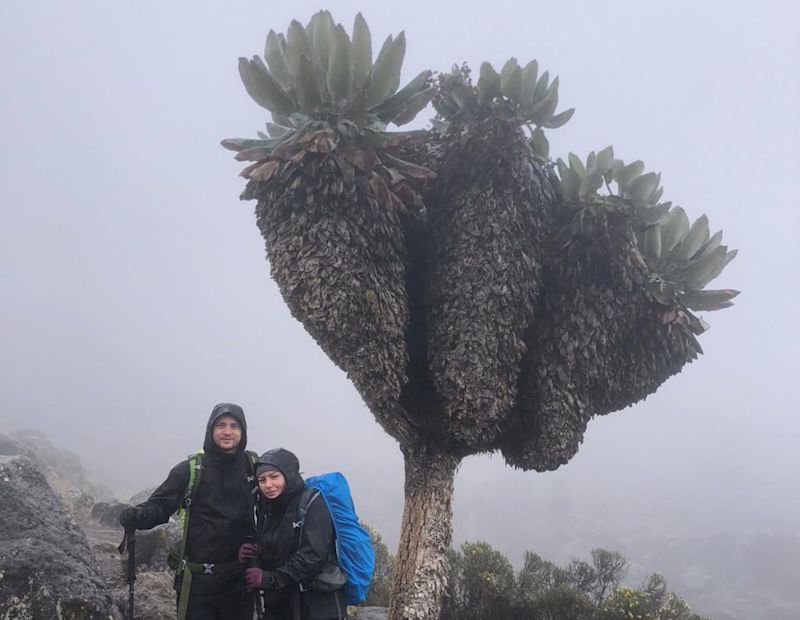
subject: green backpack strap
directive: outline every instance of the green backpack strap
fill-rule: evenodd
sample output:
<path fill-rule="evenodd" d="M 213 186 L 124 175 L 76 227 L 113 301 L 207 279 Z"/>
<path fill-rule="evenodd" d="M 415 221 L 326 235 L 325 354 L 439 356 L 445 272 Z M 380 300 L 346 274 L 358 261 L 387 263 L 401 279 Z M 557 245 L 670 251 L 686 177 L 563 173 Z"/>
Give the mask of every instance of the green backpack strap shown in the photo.
<path fill-rule="evenodd" d="M 248 459 L 248 463 L 250 467 L 250 477 L 248 477 L 248 481 L 253 483 L 254 487 L 257 487 L 257 482 L 255 473 L 256 467 L 257 462 L 259 457 L 257 453 L 252 451 L 246 450 L 245 452 Z"/>
<path fill-rule="evenodd" d="M 200 474 L 203 470 L 203 450 L 199 450 L 193 454 L 190 454 L 188 459 L 189 463 L 189 482 L 186 483 L 186 490 L 183 495 L 183 500 L 180 511 L 178 514 L 178 520 L 181 530 L 181 543 L 178 549 L 178 573 L 183 569 L 184 554 L 186 553 L 186 537 L 189 532 L 189 515 L 191 514 L 192 498 L 200 478 Z"/>
<path fill-rule="evenodd" d="M 189 477 L 184 495 L 184 498 L 179 511 L 179 524 L 181 532 L 181 539 L 179 549 L 178 558 L 181 563 L 184 559 L 186 542 L 187 538 L 190 513 L 190 509 L 194 493 L 200 478 L 202 470 L 202 459 L 204 452 L 202 449 L 188 456 Z M 180 565 L 178 569 L 180 571 L 182 567 Z"/>
<path fill-rule="evenodd" d="M 177 574 L 183 573 L 177 616 L 178 620 L 185 620 L 188 606 L 188 600 L 192 577 L 192 571 L 186 567 L 185 550 L 188 531 L 191 504 L 194 492 L 199 482 L 203 468 L 202 464 L 203 450 L 201 449 L 188 457 L 189 477 L 182 504 L 179 513 L 179 525 L 181 529 L 181 539 L 178 552 L 178 565 L 176 570 Z"/>

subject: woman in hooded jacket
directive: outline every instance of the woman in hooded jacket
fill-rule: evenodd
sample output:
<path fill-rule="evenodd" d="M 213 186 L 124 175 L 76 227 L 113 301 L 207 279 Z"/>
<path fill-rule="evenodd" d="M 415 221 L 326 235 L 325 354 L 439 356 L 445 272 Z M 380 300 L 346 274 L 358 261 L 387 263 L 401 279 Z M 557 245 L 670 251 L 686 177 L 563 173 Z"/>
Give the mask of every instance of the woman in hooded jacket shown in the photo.
<path fill-rule="evenodd" d="M 255 543 L 245 543 L 240 548 L 238 561 L 251 566 L 245 570 L 245 581 L 248 588 L 263 592 L 264 618 L 271 620 L 343 620 L 347 618 L 346 607 L 339 591 L 346 578 L 337 563 L 334 528 L 330 513 L 323 498 L 316 495 L 316 491 L 306 486 L 299 470 L 299 461 L 293 453 L 280 447 L 264 453 L 256 462 L 256 474 L 260 495 L 257 507 L 258 523 Z"/>

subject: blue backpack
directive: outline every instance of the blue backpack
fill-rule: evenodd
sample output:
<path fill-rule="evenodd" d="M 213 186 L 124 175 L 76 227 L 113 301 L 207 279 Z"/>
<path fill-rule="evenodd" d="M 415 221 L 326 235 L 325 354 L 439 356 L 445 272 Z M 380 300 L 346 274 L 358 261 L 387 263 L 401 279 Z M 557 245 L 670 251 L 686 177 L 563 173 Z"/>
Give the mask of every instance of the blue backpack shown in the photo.
<path fill-rule="evenodd" d="M 326 504 L 332 519 L 336 540 L 336 551 L 339 565 L 348 578 L 342 590 L 343 599 L 346 605 L 357 605 L 366 600 L 375 566 L 375 553 L 369 533 L 360 525 L 354 506 L 348 483 L 344 475 L 338 472 L 333 472 L 311 477 L 306 479 L 306 485 L 319 492 L 310 494 L 304 506 L 299 508 L 301 528 L 308 506 L 316 497 L 321 496 Z"/>

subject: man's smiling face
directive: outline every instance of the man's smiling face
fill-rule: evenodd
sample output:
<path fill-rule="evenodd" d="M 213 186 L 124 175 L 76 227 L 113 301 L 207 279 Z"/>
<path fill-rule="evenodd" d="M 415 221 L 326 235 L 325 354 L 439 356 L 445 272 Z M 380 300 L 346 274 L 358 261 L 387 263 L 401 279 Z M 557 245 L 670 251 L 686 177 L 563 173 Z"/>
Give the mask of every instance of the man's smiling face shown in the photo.
<path fill-rule="evenodd" d="M 230 415 L 222 415 L 214 422 L 212 430 L 212 438 L 217 447 L 224 452 L 234 452 L 240 443 L 242 436 L 242 428 L 237 419 Z"/>

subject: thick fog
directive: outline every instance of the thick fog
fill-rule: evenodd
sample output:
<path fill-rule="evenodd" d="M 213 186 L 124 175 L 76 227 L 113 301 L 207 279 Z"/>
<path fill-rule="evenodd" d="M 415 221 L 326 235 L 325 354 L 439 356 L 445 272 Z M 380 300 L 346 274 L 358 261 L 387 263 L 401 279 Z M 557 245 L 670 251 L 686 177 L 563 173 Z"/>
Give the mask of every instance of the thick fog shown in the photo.
<path fill-rule="evenodd" d="M 637 557 L 637 540 L 674 541 L 725 534 L 743 538 L 767 531 L 797 536 L 800 519 L 798 381 L 798 311 L 800 123 L 800 8 L 795 2 L 643 3 L 404 2 L 400 3 L 220 2 L 98 2 L 3 2 L 0 6 L 0 210 L 0 432 L 38 428 L 57 445 L 71 450 L 122 498 L 161 481 L 171 466 L 202 444 L 205 420 L 216 401 L 241 403 L 249 419 L 249 447 L 258 451 L 280 445 L 296 451 L 306 472 L 341 469 L 351 480 L 360 514 L 396 545 L 402 508 L 403 462 L 395 441 L 382 432 L 343 373 L 330 362 L 286 308 L 270 275 L 251 203 L 239 202 L 241 164 L 218 145 L 223 137 L 253 137 L 268 117 L 245 93 L 237 72 L 237 57 L 262 53 L 266 33 L 327 7 L 349 32 L 356 10 L 365 13 L 376 47 L 387 34 L 405 30 L 408 41 L 404 77 L 411 78 L 424 68 L 448 70 L 453 63 L 535 59 L 561 79 L 560 106 L 578 108 L 570 124 L 548 133 L 554 157 L 614 146 L 617 156 L 662 172 L 666 198 L 683 206 L 692 220 L 704 213 L 739 255 L 714 285 L 743 290 L 733 308 L 703 315 L 712 328 L 699 339 L 706 353 L 644 402 L 591 422 L 579 455 L 553 474 L 524 473 L 508 469 L 498 455 L 466 459 L 456 480 L 454 541 L 486 539 L 518 565 L 526 548 L 560 561 L 603 544 Z"/>

